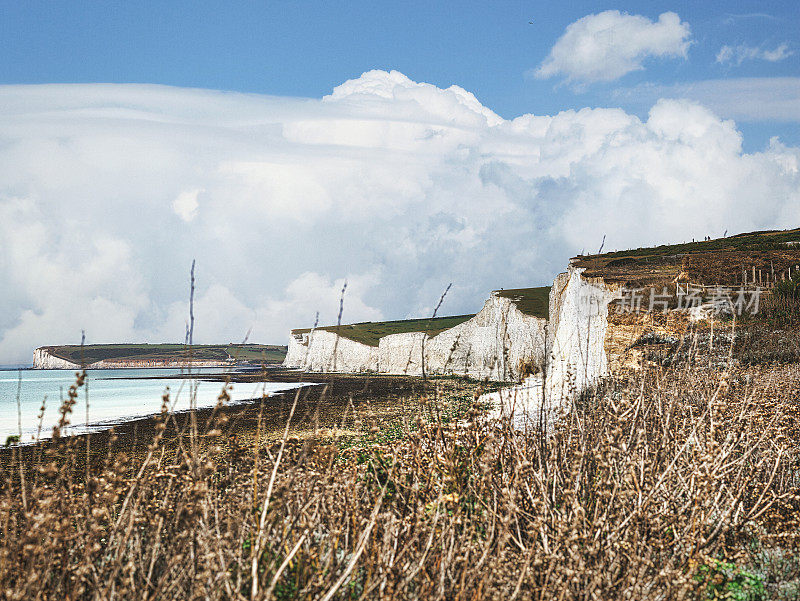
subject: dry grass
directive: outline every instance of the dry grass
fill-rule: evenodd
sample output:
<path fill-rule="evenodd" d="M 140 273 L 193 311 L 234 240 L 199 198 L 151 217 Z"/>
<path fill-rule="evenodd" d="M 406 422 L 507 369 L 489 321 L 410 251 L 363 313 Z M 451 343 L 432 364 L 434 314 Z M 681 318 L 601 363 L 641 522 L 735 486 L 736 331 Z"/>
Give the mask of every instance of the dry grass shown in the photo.
<path fill-rule="evenodd" d="M 776 595 L 800 575 L 796 558 L 800 483 L 797 406 L 800 377 L 790 366 L 766 373 L 762 366 L 720 373 L 683 366 L 667 371 L 652 369 L 624 375 L 581 397 L 551 435 L 486 422 L 482 409 L 458 387 L 443 382 L 422 401 L 424 409 L 391 437 L 367 413 L 356 416 L 363 436 L 345 445 L 334 439 L 284 437 L 279 443 L 243 445 L 227 437 L 223 413 L 170 441 L 161 435 L 171 417 L 165 412 L 145 455 L 132 457 L 113 451 L 86 466 L 82 438 L 58 438 L 37 448 L 26 461 L 7 464 L 0 492 L 0 590 L 5 599 L 637 599 L 703 599 L 715 591 L 733 590 L 756 600 L 763 584 Z M 751 579 L 737 565 L 762 571 Z M 781 581 L 769 569 L 780 565 Z"/>

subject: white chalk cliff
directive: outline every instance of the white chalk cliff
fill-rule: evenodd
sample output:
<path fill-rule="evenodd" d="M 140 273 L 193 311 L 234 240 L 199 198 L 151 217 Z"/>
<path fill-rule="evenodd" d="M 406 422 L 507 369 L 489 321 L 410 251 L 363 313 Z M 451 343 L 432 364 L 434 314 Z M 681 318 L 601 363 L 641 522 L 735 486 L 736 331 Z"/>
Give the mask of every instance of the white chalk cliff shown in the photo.
<path fill-rule="evenodd" d="M 530 375 L 519 384 L 482 396 L 480 400 L 494 406 L 493 417 L 510 417 L 516 426 L 547 426 L 553 423 L 574 396 L 600 380 L 608 371 L 606 345 L 608 326 L 608 305 L 614 294 L 601 279 L 586 279 L 581 275 L 584 270 L 570 266 L 568 271 L 557 276 L 550 292 L 546 345 L 547 367 L 544 373 Z"/>
<path fill-rule="evenodd" d="M 568 271 L 557 276 L 550 291 L 548 321 L 523 313 L 512 299 L 493 293 L 479 313 L 467 321 L 431 337 L 419 332 L 388 335 L 380 339 L 377 346 L 360 343 L 324 329 L 294 333 L 290 338 L 284 366 L 316 371 L 365 372 L 418 375 L 422 373 L 423 354 L 426 374 L 455 374 L 501 381 L 517 380 L 529 376 L 519 388 L 524 397 L 520 403 L 528 412 L 545 401 L 554 407 L 595 383 L 606 374 L 608 367 L 605 345 L 608 322 L 608 305 L 614 294 L 601 279 L 584 279 L 582 269 L 570 266 Z"/>
<path fill-rule="evenodd" d="M 607 373 L 608 365 L 605 344 L 608 325 L 608 306 L 614 295 L 599 278 L 585 279 L 582 275 L 583 269 L 570 267 L 567 272 L 556 276 L 550 293 L 548 333 L 547 344 L 548 349 L 547 376 L 545 393 L 552 403 L 570 397 L 594 384 Z"/>
<path fill-rule="evenodd" d="M 35 369 L 80 369 L 79 365 L 51 354 L 46 347 L 41 347 L 34 350 L 32 367 Z"/>
<path fill-rule="evenodd" d="M 512 300 L 495 293 L 486 302 L 480 312 L 467 321 L 433 336 L 418 332 L 387 335 L 380 339 L 377 346 L 360 343 L 323 329 L 291 334 L 287 354 L 283 366 L 318 371 L 365 372 L 370 371 L 393 374 L 420 375 L 424 367 L 427 374 L 453 374 L 504 381 L 518 379 L 525 366 L 538 366 L 543 363 L 546 337 L 546 320 L 523 313 Z"/>

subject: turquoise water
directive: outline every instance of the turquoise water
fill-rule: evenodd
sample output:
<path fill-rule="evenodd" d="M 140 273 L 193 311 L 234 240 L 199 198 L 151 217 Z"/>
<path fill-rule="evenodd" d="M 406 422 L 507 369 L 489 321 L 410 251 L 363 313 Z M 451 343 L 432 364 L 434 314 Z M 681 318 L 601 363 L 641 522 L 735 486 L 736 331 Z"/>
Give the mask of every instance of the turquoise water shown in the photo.
<path fill-rule="evenodd" d="M 70 420 L 71 425 L 67 433 L 77 433 L 102 429 L 121 421 L 160 413 L 163 394 L 168 387 L 174 411 L 189 409 L 191 394 L 196 386 L 196 407 L 209 407 L 215 405 L 222 388 L 220 382 L 207 382 L 197 379 L 169 379 L 165 377 L 179 374 L 180 370 L 164 369 L 121 369 L 117 370 L 87 370 L 87 386 L 81 389 Z M 22 443 L 35 440 L 39 423 L 38 415 L 44 399 L 45 411 L 41 429 L 41 438 L 49 437 L 58 418 L 61 400 L 67 396 L 67 390 L 75 381 L 75 373 L 69 370 L 0 370 L 0 444 L 4 443 L 9 435 L 18 435 L 21 421 Z M 233 384 L 230 393 L 232 402 L 256 398 L 282 390 L 295 388 L 300 384 L 286 383 Z M 220 373 L 219 368 L 192 369 L 192 374 Z M 144 376 L 158 376 L 158 379 L 132 379 Z M 88 394 L 88 423 L 87 416 L 87 390 Z M 20 410 L 17 403 L 18 390 Z"/>

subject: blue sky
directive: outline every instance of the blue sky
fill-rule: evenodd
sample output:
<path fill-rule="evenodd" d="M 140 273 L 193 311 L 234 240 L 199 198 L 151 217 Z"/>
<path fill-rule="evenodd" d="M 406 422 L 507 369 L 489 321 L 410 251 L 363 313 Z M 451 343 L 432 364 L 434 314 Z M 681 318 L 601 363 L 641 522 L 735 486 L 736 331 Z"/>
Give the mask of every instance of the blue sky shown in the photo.
<path fill-rule="evenodd" d="M 371 69 L 399 70 L 414 80 L 445 87 L 454 83 L 474 93 L 482 103 L 507 119 L 526 113 L 551 114 L 569 108 L 618 106 L 644 116 L 652 103 L 647 95 L 618 92 L 647 83 L 665 86 L 720 79 L 800 77 L 800 3 L 792 1 L 685 2 L 517 2 L 411 2 L 362 1 L 342 2 L 79 2 L 3 2 L 0 26 L 0 83 L 152 83 L 290 96 L 320 97 L 340 83 Z M 673 11 L 692 28 L 687 58 L 648 58 L 644 70 L 632 72 L 616 80 L 586 85 L 563 85 L 558 78 L 538 79 L 530 74 L 543 60 L 568 25 L 587 15 L 611 9 L 656 19 L 662 12 Z M 791 143 L 800 142 L 800 124 L 787 118 L 763 120 L 756 114 L 737 119 L 748 149 L 762 148 L 774 134 Z M 789 56 L 773 62 L 757 59 L 720 63 L 715 58 L 723 46 L 774 49 L 785 43 Z"/>
<path fill-rule="evenodd" d="M 600 247 L 612 250 L 800 225 L 800 44 L 797 2 L 634 2 L 612 5 L 589 2 L 310 2 L 212 3 L 0 2 L 0 364 L 26 362 L 37 345 L 79 342 L 82 329 L 90 342 L 180 342 L 185 332 L 187 273 L 197 259 L 196 340 L 203 343 L 238 341 L 284 343 L 289 329 L 336 321 L 341 288 L 346 280 L 345 322 L 429 316 L 443 291 L 452 282 L 442 313 L 476 313 L 492 289 L 548 285 L 573 255 Z"/>

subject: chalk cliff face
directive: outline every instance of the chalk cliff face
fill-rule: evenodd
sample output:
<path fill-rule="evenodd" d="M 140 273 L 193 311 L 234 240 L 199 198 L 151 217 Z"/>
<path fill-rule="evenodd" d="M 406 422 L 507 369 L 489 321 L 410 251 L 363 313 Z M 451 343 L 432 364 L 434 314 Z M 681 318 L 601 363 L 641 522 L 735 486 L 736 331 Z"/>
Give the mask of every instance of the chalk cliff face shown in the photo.
<path fill-rule="evenodd" d="M 284 366 L 315 371 L 338 371 L 347 372 L 374 371 L 384 373 L 418 375 L 423 372 L 423 356 L 427 374 L 456 374 L 502 381 L 518 380 L 531 373 L 522 384 L 485 397 L 517 420 L 517 413 L 527 421 L 544 416 L 548 423 L 579 393 L 600 380 L 609 370 L 609 354 L 613 356 L 613 332 L 609 331 L 608 304 L 616 297 L 615 287 L 607 285 L 602 278 L 585 278 L 584 269 L 570 265 L 567 272 L 557 275 L 550 291 L 548 321 L 521 312 L 513 300 L 494 293 L 476 316 L 433 337 L 420 332 L 389 335 L 380 339 L 377 346 L 365 345 L 324 330 L 296 334 L 291 337 Z"/>
<path fill-rule="evenodd" d="M 32 365 L 34 369 L 80 369 L 79 365 L 53 355 L 45 348 L 37 348 L 34 352 Z"/>
<path fill-rule="evenodd" d="M 510 299 L 493 294 L 479 313 L 470 319 L 433 337 L 417 332 L 388 335 L 380 339 L 377 347 L 364 344 L 342 337 L 322 329 L 291 336 L 284 366 L 315 371 L 337 371 L 350 372 L 375 371 L 384 373 L 418 375 L 424 371 L 429 374 L 455 374 L 495 380 L 518 380 L 525 365 L 539 366 L 543 363 L 546 334 L 546 320 L 522 313 Z"/>
<path fill-rule="evenodd" d="M 549 308 L 550 314 L 547 344 L 549 357 L 545 393 L 550 403 L 557 404 L 592 385 L 607 373 L 608 365 L 606 346 L 608 326 L 608 305 L 614 297 L 613 291 L 607 287 L 601 278 L 583 278 L 581 268 L 570 267 L 568 271 L 557 276 L 551 289 Z"/>
<path fill-rule="evenodd" d="M 378 348 L 354 341 L 325 330 L 318 329 L 299 335 L 291 335 L 289 340 L 287 354 L 282 366 L 293 368 L 300 368 L 311 371 L 330 371 L 353 372 L 378 371 Z"/>
<path fill-rule="evenodd" d="M 608 360 L 611 335 L 608 319 L 608 305 L 615 295 L 614 289 L 606 285 L 601 278 L 584 278 L 582 269 L 570 267 L 568 271 L 557 276 L 550 291 L 549 306 L 550 313 L 547 326 L 546 351 L 548 358 L 545 378 L 540 374 L 533 374 L 518 385 L 483 395 L 480 400 L 494 406 L 492 415 L 496 417 L 509 417 L 515 426 L 523 428 L 529 425 L 550 427 L 567 408 L 573 396 L 599 381 L 608 371 Z"/>

